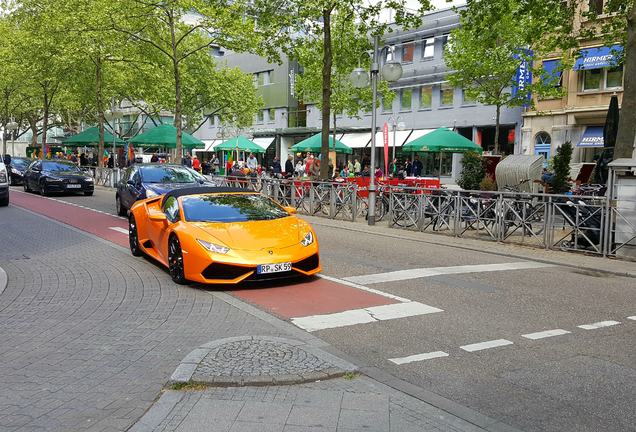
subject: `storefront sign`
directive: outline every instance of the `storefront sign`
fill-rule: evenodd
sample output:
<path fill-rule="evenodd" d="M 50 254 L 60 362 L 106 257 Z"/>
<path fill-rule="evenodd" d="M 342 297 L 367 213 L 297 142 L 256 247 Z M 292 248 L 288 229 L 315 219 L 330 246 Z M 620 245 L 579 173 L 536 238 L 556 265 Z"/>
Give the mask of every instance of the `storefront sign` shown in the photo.
<path fill-rule="evenodd" d="M 526 95 L 525 98 L 524 106 L 530 105 L 532 96 L 530 91 L 526 89 L 532 82 L 532 61 L 528 59 L 532 58 L 533 52 L 534 51 L 527 49 L 522 50 L 523 54 L 518 54 L 514 56 L 515 59 L 520 61 L 515 77 L 514 84 L 512 88 L 512 96 L 515 97 L 519 94 Z"/>
<path fill-rule="evenodd" d="M 618 57 L 623 53 L 623 47 L 619 45 L 615 45 L 611 47 L 599 47 L 583 49 L 579 52 L 579 56 L 576 61 L 574 66 L 574 70 L 586 70 L 597 69 L 616 66 L 618 65 Z"/>
<path fill-rule="evenodd" d="M 289 92 L 292 97 L 295 97 L 295 71 L 294 69 L 290 69 L 289 76 Z"/>
<path fill-rule="evenodd" d="M 603 126 L 588 126 L 585 131 L 580 141 L 577 145 L 577 147 L 603 147 L 604 145 Z"/>
<path fill-rule="evenodd" d="M 386 121 L 383 126 L 383 132 L 384 154 L 384 171 L 385 175 L 388 175 L 388 169 L 389 163 L 388 159 L 389 155 L 389 131 L 388 124 Z"/>

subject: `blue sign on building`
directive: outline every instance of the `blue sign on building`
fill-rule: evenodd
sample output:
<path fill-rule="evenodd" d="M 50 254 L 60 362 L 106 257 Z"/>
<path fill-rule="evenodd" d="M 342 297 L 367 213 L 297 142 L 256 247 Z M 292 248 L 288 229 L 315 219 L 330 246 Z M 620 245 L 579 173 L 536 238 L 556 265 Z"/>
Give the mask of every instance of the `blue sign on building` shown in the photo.
<path fill-rule="evenodd" d="M 530 106 L 532 96 L 530 91 L 526 90 L 528 86 L 532 83 L 532 63 L 531 59 L 533 55 L 533 51 L 528 49 L 523 49 L 523 55 L 515 55 L 514 59 L 521 60 L 515 76 L 514 84 L 512 88 L 512 96 L 514 97 L 521 92 L 521 94 L 526 93 L 526 99 L 524 106 Z"/>
<path fill-rule="evenodd" d="M 618 65 L 618 57 L 623 53 L 623 47 L 619 45 L 615 45 L 611 47 L 604 46 L 584 49 L 580 50 L 578 59 L 577 57 L 573 70 L 584 70 L 599 69 L 609 67 L 613 67 Z"/>

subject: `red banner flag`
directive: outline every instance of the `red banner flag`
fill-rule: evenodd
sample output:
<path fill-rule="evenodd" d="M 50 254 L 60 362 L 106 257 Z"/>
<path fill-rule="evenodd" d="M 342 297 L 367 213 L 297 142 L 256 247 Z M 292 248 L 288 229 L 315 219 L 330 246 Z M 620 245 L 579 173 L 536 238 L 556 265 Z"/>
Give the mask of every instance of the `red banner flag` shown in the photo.
<path fill-rule="evenodd" d="M 383 126 L 383 132 L 384 154 L 384 175 L 387 176 L 388 174 L 389 159 L 388 161 L 389 154 L 389 132 L 388 123 L 385 122 Z"/>

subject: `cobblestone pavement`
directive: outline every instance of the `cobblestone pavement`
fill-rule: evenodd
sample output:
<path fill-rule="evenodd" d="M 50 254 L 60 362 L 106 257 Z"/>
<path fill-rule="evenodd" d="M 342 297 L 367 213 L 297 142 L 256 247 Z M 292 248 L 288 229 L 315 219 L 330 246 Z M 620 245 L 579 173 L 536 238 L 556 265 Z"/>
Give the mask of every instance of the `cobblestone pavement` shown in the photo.
<path fill-rule="evenodd" d="M 0 265 L 8 274 L 8 284 L 0 299 L 0 431 L 54 430 L 61 431 L 123 431 L 139 419 L 150 406 L 183 357 L 193 349 L 208 341 L 224 337 L 255 334 L 281 336 L 280 329 L 218 299 L 205 290 L 178 286 L 172 283 L 167 273 L 146 260 L 133 258 L 125 251 L 14 207 L 3 209 L 0 219 Z"/>
<path fill-rule="evenodd" d="M 238 432 L 243 431 L 266 432 L 350 432 L 357 431 L 380 432 L 425 432 L 438 431 L 457 432 L 484 431 L 476 426 L 420 401 L 397 392 L 383 385 L 363 377 L 358 377 L 351 380 L 338 379 L 291 386 L 212 388 L 202 391 L 179 392 L 169 391 L 163 394 L 159 402 L 131 432 Z"/>

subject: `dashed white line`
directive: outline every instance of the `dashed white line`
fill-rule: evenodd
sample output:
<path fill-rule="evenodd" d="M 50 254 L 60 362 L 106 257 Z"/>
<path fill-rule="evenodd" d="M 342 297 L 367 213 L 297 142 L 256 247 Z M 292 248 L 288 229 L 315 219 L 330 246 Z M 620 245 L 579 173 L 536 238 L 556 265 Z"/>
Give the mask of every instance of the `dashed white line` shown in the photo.
<path fill-rule="evenodd" d="M 468 345 L 460 346 L 461 349 L 469 352 L 473 352 L 488 349 L 509 345 L 513 345 L 513 342 L 505 339 L 498 339 L 489 341 L 472 344 Z"/>
<path fill-rule="evenodd" d="M 448 357 L 449 355 L 448 353 L 441 351 L 437 351 L 433 352 L 418 354 L 400 358 L 393 358 L 388 360 L 398 365 L 406 364 L 414 362 L 444 357 Z"/>
<path fill-rule="evenodd" d="M 371 288 L 346 280 L 342 279 L 321 274 L 319 274 L 318 277 L 344 285 L 352 287 L 361 290 L 369 292 L 376 294 L 402 302 L 406 303 L 411 301 L 411 300 Z"/>
<path fill-rule="evenodd" d="M 129 233 L 128 229 L 127 229 L 120 227 L 109 227 L 110 230 L 116 231 L 121 233 L 124 234 L 128 235 Z"/>
<path fill-rule="evenodd" d="M 571 332 L 561 329 L 552 329 L 554 330 L 550 330 L 538 332 L 527 334 L 521 336 L 528 339 L 535 340 L 550 337 L 558 336 L 567 334 L 571 333 Z"/>
<path fill-rule="evenodd" d="M 636 321 L 636 316 L 630 316 L 628 317 L 627 318 L 627 319 Z"/>
<path fill-rule="evenodd" d="M 613 326 L 616 325 L 621 324 L 620 322 L 611 320 L 607 320 L 609 321 L 603 321 L 590 324 L 576 326 L 582 329 L 589 330 Z"/>
<path fill-rule="evenodd" d="M 326 329 L 336 328 L 354 325 L 421 315 L 433 313 L 442 312 L 443 310 L 421 303 L 412 301 L 399 303 L 345 311 L 336 313 L 293 318 L 291 320 L 295 325 L 309 332 Z"/>
<path fill-rule="evenodd" d="M 476 273 L 481 272 L 504 271 L 554 267 L 554 265 L 536 262 L 518 262 L 491 264 L 473 265 L 427 268 L 420 268 L 365 275 L 355 276 L 344 278 L 347 281 L 359 284 L 373 284 L 419 278 L 437 276 L 447 274 Z"/>

